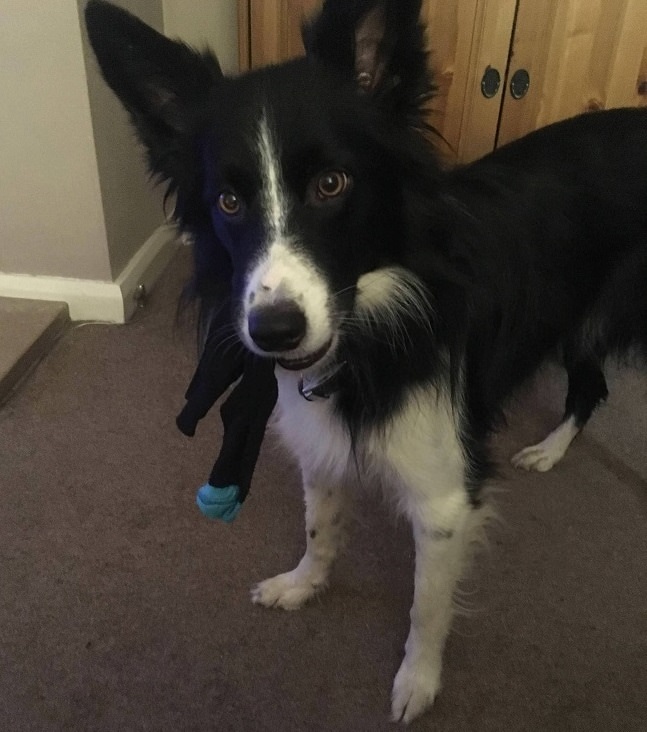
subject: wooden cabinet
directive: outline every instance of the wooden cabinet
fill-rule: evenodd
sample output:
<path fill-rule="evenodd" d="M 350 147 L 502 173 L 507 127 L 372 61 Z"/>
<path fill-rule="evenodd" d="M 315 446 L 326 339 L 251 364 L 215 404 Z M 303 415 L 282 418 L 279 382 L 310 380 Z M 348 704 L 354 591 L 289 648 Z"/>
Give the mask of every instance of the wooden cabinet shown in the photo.
<path fill-rule="evenodd" d="M 516 0 L 426 0 L 423 6 L 423 19 L 427 27 L 428 43 L 431 53 L 430 61 L 439 87 L 438 95 L 432 104 L 430 120 L 448 142 L 454 157 L 461 161 L 472 160 L 494 149 L 499 119 L 501 98 L 510 45 L 510 35 L 515 16 Z M 495 96 L 487 98 L 481 93 L 481 81 L 487 68 L 499 70 L 501 84 Z"/>
<path fill-rule="evenodd" d="M 613 107 L 647 105 L 647 0 L 423 0 L 423 18 L 427 26 L 431 60 L 439 88 L 429 119 L 447 140 L 456 160 L 469 161 L 540 126 L 586 111 Z M 319 7 L 321 0 L 240 0 L 242 67 L 254 67 L 282 60 L 302 53 L 300 27 L 302 19 Z M 482 90 L 483 77 L 488 68 L 491 76 L 500 76 L 500 85 L 495 94 L 486 97 Z M 515 95 L 510 89 L 513 79 L 517 82 Z"/>
<path fill-rule="evenodd" d="M 509 93 L 503 96 L 501 122 L 498 132 L 498 143 L 504 143 L 551 122 L 578 114 L 583 111 L 626 106 L 647 105 L 647 0 L 519 0 L 516 26 L 511 47 L 511 70 L 524 67 L 529 72 L 531 83 L 527 96 L 517 101 Z"/>
<path fill-rule="evenodd" d="M 297 56 L 303 53 L 303 46 L 301 40 L 301 22 L 322 4 L 322 0 L 242 0 L 241 4 L 248 7 L 249 26 L 245 28 L 241 27 L 241 33 L 249 33 L 249 54 L 248 64 L 254 68 Z"/>

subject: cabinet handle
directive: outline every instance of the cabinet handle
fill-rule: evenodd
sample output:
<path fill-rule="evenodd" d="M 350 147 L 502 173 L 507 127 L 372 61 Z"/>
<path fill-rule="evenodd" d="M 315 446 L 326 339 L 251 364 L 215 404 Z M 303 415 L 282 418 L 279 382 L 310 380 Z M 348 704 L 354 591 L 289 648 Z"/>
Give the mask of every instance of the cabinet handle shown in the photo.
<path fill-rule="evenodd" d="M 500 88 L 501 78 L 499 71 L 495 68 L 488 65 L 483 75 L 481 82 L 481 89 L 483 96 L 489 99 L 495 96 Z"/>
<path fill-rule="evenodd" d="M 530 75 L 526 69 L 519 69 L 512 76 L 510 84 L 510 91 L 513 98 L 517 100 L 522 99 L 528 91 L 530 84 Z"/>

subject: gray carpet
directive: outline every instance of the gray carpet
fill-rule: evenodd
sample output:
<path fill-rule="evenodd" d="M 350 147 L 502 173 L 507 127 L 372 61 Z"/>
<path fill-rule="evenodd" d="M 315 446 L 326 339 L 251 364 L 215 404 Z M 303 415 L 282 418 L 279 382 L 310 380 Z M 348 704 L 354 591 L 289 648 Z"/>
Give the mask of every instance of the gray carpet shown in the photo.
<path fill-rule="evenodd" d="M 405 523 L 392 519 L 380 499 L 360 498 L 351 542 L 328 593 L 300 612 L 269 611 L 250 604 L 249 585 L 294 565 L 304 546 L 301 495 L 296 472 L 274 440 L 267 439 L 249 500 L 233 526 L 210 523 L 194 507 L 195 490 L 208 474 L 218 446 L 218 414 L 210 414 L 193 440 L 182 437 L 173 424 L 195 361 L 192 334 L 174 326 L 176 299 L 188 267 L 183 253 L 153 294 L 148 307 L 125 327 L 87 325 L 70 331 L 0 412 L 0 729 L 18 732 L 37 730 L 321 731 L 388 730 L 390 686 L 401 657 L 412 592 L 412 545 Z M 443 690 L 431 714 L 409 727 L 414 730 L 499 732 L 529 730 L 647 730 L 647 378 L 635 372 L 612 375 L 610 400 L 559 466 L 550 474 L 523 474 L 504 467 L 496 497 L 501 520 L 462 595 L 470 613 L 458 619 L 447 649 Z M 512 409 L 509 429 L 495 440 L 502 459 L 555 424 L 562 408 L 562 375 L 547 370 Z"/>

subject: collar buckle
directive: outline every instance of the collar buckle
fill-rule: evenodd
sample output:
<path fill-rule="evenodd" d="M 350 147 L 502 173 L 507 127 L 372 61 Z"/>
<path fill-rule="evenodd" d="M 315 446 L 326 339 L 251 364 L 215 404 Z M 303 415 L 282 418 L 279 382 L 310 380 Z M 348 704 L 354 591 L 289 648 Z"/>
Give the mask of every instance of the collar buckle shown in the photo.
<path fill-rule="evenodd" d="M 335 366 L 332 370 L 312 382 L 306 382 L 302 374 L 299 379 L 298 386 L 299 394 L 305 399 L 311 403 L 320 399 L 329 399 L 332 394 L 339 389 L 339 374 L 346 365 L 346 360 Z"/>

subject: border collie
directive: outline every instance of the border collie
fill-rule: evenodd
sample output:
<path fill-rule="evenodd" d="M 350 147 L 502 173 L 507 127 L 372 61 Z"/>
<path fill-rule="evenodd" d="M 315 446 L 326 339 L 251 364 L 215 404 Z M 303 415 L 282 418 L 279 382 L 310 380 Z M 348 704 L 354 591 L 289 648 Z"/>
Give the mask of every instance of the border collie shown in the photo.
<path fill-rule="evenodd" d="M 419 0 L 326 0 L 320 13 L 304 26 L 305 57 L 234 77 L 223 76 L 216 58 L 165 38 L 126 12 L 102 0 L 90 0 L 85 11 L 90 39 L 105 79 L 124 104 L 149 155 L 150 168 L 177 197 L 177 220 L 194 240 L 196 290 L 209 310 L 227 301 L 237 337 L 251 352 L 276 361 L 279 430 L 301 465 L 305 495 L 307 548 L 296 569 L 260 583 L 253 591 L 253 602 L 295 610 L 325 586 L 343 534 L 350 486 L 359 482 L 381 485 L 411 522 L 416 550 L 414 596 L 410 632 L 392 693 L 392 718 L 409 722 L 431 705 L 440 687 L 442 654 L 452 618 L 454 589 L 466 566 L 470 545 L 485 516 L 480 489 L 491 471 L 486 440 L 499 423 L 508 398 L 549 358 L 558 358 L 568 372 L 569 385 L 564 420 L 544 441 L 519 453 L 513 462 L 527 469 L 546 470 L 556 463 L 607 392 L 602 367 L 607 356 L 647 350 L 647 110 L 621 109 L 584 115 L 541 129 L 469 165 L 446 170 L 441 165 L 425 118 L 434 85 L 428 69 Z"/>

